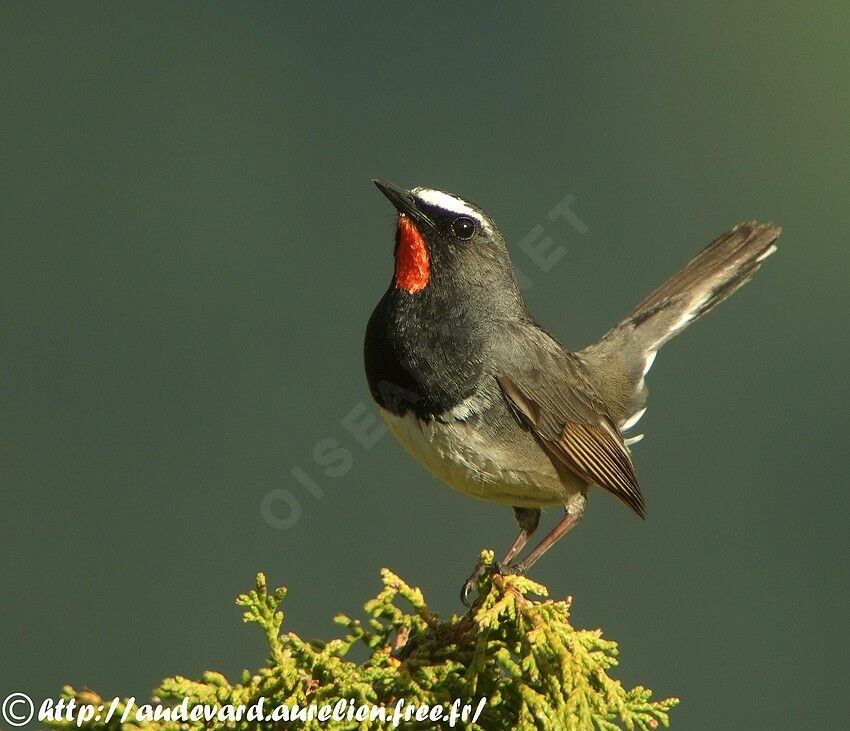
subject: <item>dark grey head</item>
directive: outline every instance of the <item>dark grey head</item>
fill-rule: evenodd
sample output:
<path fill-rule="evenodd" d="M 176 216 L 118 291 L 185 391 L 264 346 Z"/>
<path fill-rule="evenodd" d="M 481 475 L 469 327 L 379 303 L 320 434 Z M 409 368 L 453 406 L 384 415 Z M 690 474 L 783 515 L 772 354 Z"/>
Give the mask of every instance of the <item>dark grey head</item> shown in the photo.
<path fill-rule="evenodd" d="M 420 187 L 404 190 L 377 178 L 374 182 L 400 213 L 396 241 L 394 287 L 414 295 L 427 296 L 427 292 L 436 288 L 459 299 L 471 298 L 478 300 L 482 289 L 489 289 L 492 296 L 498 293 L 500 300 L 519 298 L 517 283 L 503 237 L 490 217 L 478 206 L 453 194 L 430 188 Z"/>

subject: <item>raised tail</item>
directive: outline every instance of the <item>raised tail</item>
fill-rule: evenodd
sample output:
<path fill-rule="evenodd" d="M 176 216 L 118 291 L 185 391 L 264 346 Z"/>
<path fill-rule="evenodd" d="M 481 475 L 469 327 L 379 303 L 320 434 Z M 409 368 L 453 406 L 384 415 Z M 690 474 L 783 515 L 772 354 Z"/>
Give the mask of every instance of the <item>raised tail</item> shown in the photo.
<path fill-rule="evenodd" d="M 725 299 L 751 278 L 766 258 L 776 250 L 776 241 L 782 231 L 778 226 L 753 222 L 741 223 L 723 234 L 705 248 L 681 270 L 652 292 L 600 341 L 579 353 L 591 365 L 618 376 L 610 393 L 606 393 L 609 403 L 616 404 L 619 411 L 615 416 L 624 430 L 633 424 L 645 401 L 644 377 L 653 363 L 658 348 Z M 608 391 L 602 383 L 601 390 Z"/>
<path fill-rule="evenodd" d="M 766 258 L 777 249 L 775 242 L 782 231 L 778 226 L 748 222 L 740 224 L 722 235 L 705 248 L 681 270 L 641 301 L 618 327 L 631 326 L 646 352 L 651 354 L 688 325 L 712 309 L 750 279 Z"/>

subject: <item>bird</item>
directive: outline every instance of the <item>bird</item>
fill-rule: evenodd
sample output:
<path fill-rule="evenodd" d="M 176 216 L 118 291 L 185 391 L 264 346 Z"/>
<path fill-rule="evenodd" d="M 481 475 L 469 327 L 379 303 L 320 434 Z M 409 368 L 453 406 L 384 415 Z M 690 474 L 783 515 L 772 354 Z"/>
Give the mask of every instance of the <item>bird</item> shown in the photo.
<path fill-rule="evenodd" d="M 368 386 L 378 412 L 391 433 L 416 460 L 447 485 L 473 497 L 512 508 L 519 531 L 502 560 L 488 567 L 479 562 L 461 589 L 461 600 L 467 605 L 485 571 L 524 574 L 584 517 L 589 486 L 602 487 L 645 520 L 646 504 L 631 457 L 631 445 L 642 436 L 626 436 L 646 411 L 646 378 L 659 348 L 746 283 L 774 251 L 781 229 L 771 223 L 742 222 L 716 238 L 679 271 L 641 301 L 597 342 L 574 353 L 565 348 L 527 312 L 505 240 L 491 217 L 478 205 L 451 193 L 428 187 L 404 189 L 379 178 L 372 181 L 396 209 L 394 267 L 389 286 L 369 317 L 364 340 L 364 362 Z M 563 515 L 553 529 L 521 559 L 517 559 L 539 526 L 542 508 L 562 508 Z"/>

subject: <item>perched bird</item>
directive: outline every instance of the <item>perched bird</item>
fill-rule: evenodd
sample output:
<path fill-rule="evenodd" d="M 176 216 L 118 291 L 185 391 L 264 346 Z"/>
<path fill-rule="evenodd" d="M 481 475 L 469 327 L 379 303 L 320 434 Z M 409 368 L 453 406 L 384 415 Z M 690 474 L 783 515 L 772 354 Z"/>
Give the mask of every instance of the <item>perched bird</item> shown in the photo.
<path fill-rule="evenodd" d="M 446 484 L 477 498 L 512 506 L 520 532 L 496 569 L 504 572 L 524 573 L 583 517 L 589 485 L 604 487 L 644 519 L 646 506 L 627 446 L 634 440 L 623 436 L 643 416 L 647 394 L 645 378 L 661 346 L 749 280 L 767 256 L 775 251 L 780 227 L 752 222 L 740 224 L 712 242 L 681 270 L 645 298 L 598 342 L 578 352 L 569 352 L 533 320 L 525 308 L 504 240 L 493 221 L 479 206 L 448 193 L 428 188 L 401 189 L 383 180 L 373 181 L 398 210 L 394 272 L 390 285 L 369 319 L 365 337 L 365 368 L 371 393 L 388 428 L 414 457 Z M 566 513 L 550 533 L 521 560 L 515 561 L 538 526 L 542 507 L 561 506 Z M 464 585 L 461 596 L 466 604 L 484 568 L 479 565 Z"/>

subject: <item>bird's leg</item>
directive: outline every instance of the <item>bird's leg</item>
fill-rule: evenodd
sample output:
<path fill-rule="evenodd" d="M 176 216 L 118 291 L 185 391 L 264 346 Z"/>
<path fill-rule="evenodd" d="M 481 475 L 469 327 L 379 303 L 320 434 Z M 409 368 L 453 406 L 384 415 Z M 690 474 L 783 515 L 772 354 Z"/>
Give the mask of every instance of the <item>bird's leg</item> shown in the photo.
<path fill-rule="evenodd" d="M 549 534 L 545 536 L 537 546 L 532 549 L 526 557 L 503 570 L 507 573 L 523 574 L 553 545 L 576 525 L 583 516 L 587 500 L 582 495 L 580 500 L 573 500 L 566 507 L 566 514 L 552 530 Z"/>
<path fill-rule="evenodd" d="M 528 508 L 514 507 L 514 514 L 520 530 L 514 542 L 498 566 L 507 566 L 525 546 L 529 538 L 537 529 L 541 515 L 541 510 L 538 508 Z"/>
<path fill-rule="evenodd" d="M 529 538 L 537 529 L 542 511 L 538 508 L 528 508 L 514 507 L 514 512 L 520 531 L 512 545 L 501 562 L 493 565 L 484 565 L 479 563 L 464 584 L 461 591 L 461 600 L 466 606 L 470 606 L 469 597 L 476 586 L 479 579 L 488 571 L 501 571 L 502 567 L 508 565 L 513 559 L 525 546 Z"/>

